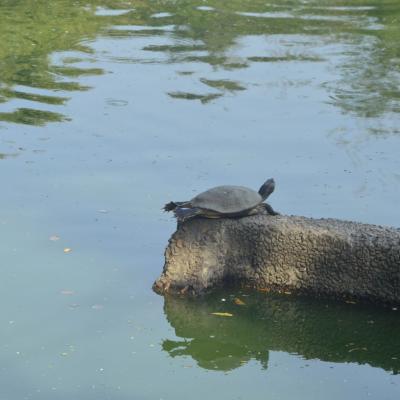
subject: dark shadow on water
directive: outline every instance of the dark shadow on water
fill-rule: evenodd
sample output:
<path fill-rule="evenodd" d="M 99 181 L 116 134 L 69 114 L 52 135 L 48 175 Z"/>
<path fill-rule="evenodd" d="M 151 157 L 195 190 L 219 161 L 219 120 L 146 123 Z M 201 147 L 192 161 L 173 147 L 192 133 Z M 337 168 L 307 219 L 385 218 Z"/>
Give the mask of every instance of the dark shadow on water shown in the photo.
<path fill-rule="evenodd" d="M 237 368 L 251 360 L 257 360 L 264 369 L 268 368 L 269 351 L 280 351 L 297 355 L 307 360 L 316 359 L 327 362 L 366 364 L 396 374 L 400 371 L 400 323 L 398 311 L 377 309 L 365 306 L 287 297 L 261 294 L 229 293 L 224 292 L 198 299 L 165 297 L 164 310 L 167 319 L 181 340 L 165 339 L 162 344 L 163 350 L 169 353 L 171 357 L 190 356 L 201 368 L 227 371 Z M 216 312 L 229 313 L 234 316 L 224 316 L 212 315 Z M 238 305 L 241 301 L 246 304 Z"/>

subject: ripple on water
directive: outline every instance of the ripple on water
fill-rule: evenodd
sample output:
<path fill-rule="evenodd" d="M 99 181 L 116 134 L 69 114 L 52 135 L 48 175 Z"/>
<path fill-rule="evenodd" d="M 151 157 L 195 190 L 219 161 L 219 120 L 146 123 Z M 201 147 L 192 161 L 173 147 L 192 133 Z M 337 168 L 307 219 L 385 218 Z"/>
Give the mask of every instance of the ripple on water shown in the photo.
<path fill-rule="evenodd" d="M 195 8 L 198 10 L 203 11 L 215 11 L 215 8 L 210 6 L 199 6 Z"/>
<path fill-rule="evenodd" d="M 106 98 L 106 104 L 115 107 L 123 107 L 128 105 L 129 103 L 128 101 L 119 99 L 112 98 L 108 98 L 107 100 Z"/>
<path fill-rule="evenodd" d="M 173 15 L 172 13 L 166 12 L 160 12 L 158 13 L 153 14 L 149 17 L 154 18 L 163 18 L 172 17 Z"/>
<path fill-rule="evenodd" d="M 135 9 L 134 8 L 126 9 L 110 9 L 102 7 L 97 7 L 95 13 L 95 15 L 100 16 L 118 16 L 122 15 L 135 11 Z"/>

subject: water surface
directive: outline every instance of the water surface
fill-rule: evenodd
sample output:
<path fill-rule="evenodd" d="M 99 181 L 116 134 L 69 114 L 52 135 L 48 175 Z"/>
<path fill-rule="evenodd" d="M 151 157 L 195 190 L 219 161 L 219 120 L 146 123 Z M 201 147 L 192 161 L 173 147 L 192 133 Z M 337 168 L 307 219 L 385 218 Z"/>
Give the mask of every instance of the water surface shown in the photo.
<path fill-rule="evenodd" d="M 267 178 L 274 177 L 278 185 L 270 203 L 282 213 L 347 219 L 399 227 L 400 137 L 400 6 L 397 1 L 242 1 L 123 1 L 36 1 L 0 1 L 0 225 L 2 266 L 0 284 L 0 342 L 2 399 L 181 399 L 185 398 L 270 399 L 399 399 L 400 322 L 397 310 L 308 300 L 260 293 L 222 292 L 201 301 L 162 298 L 151 292 L 151 284 L 162 270 L 164 249 L 176 223 L 159 209 L 168 200 L 183 200 L 216 184 L 236 184 L 258 188 Z M 231 312 L 233 317 L 217 317 L 211 312 Z M 237 297 L 246 305 L 235 304 Z"/>

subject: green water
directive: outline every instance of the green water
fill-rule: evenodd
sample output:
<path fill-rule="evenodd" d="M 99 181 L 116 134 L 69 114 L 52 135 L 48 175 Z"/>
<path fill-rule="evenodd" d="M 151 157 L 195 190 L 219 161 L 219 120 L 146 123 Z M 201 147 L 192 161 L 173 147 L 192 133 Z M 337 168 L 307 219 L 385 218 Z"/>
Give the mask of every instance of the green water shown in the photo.
<path fill-rule="evenodd" d="M 237 184 L 257 188 L 270 176 L 278 183 L 270 202 L 280 213 L 347 219 L 399 227 L 400 127 L 400 4 L 397 0 L 231 1 L 12 1 L 0 1 L 0 258 L 0 400 L 91 399 L 95 400 L 170 399 L 398 399 L 400 395 L 400 311 L 255 293 L 221 292 L 200 301 L 159 297 L 150 290 L 163 265 L 163 251 L 176 223 L 159 209 L 169 200 L 183 200 L 216 184 Z M 233 317 L 218 317 L 212 312 L 230 312 Z M 235 297 L 246 303 L 237 306 Z"/>

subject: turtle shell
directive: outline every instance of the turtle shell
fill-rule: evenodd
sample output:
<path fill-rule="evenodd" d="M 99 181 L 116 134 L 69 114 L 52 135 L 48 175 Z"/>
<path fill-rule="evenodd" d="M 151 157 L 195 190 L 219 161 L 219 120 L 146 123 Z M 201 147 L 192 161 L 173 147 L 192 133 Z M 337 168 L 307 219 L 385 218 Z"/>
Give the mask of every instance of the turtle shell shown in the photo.
<path fill-rule="evenodd" d="M 233 214 L 240 213 L 246 210 L 252 209 L 262 202 L 262 198 L 259 193 L 249 188 L 238 186 L 219 186 L 201 193 L 193 198 L 190 202 L 193 207 L 197 207 L 202 209 L 214 211 L 223 214 Z"/>

